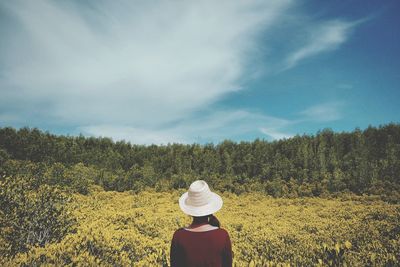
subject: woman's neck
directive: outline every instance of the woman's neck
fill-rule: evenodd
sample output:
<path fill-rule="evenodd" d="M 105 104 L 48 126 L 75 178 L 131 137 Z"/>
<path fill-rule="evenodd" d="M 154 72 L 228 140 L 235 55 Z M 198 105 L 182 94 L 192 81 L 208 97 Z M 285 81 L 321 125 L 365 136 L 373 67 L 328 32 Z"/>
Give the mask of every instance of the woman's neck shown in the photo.
<path fill-rule="evenodd" d="M 193 217 L 193 220 L 191 226 L 197 226 L 201 225 L 208 224 L 208 217 Z"/>

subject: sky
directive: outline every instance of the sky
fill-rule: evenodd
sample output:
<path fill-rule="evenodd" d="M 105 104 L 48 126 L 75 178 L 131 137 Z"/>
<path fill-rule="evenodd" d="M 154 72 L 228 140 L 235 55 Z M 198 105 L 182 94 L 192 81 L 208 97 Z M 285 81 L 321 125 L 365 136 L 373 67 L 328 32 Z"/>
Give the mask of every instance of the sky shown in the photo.
<path fill-rule="evenodd" d="M 256 138 L 272 141 L 305 134 L 314 134 L 326 127 L 338 132 L 400 122 L 400 2 L 387 0 L 304 1 L 300 0 L 192 1 L 134 1 L 76 0 L 64 1 L 36 0 L 12 1 L 0 0 L 0 127 L 33 127 L 56 134 L 111 137 L 114 141 L 123 140 L 138 144 L 199 143 L 218 143 L 228 139 L 235 141 L 250 141 Z"/>

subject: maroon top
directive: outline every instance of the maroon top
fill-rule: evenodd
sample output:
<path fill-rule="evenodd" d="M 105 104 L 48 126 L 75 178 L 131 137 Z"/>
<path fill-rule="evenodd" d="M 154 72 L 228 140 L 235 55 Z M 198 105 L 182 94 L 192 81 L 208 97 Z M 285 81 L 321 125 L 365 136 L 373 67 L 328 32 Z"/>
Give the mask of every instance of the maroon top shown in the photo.
<path fill-rule="evenodd" d="M 171 244 L 170 257 L 171 267 L 179 267 L 183 266 L 188 267 L 222 267 L 232 267 L 232 254 L 230 237 L 227 231 L 220 228 L 203 232 L 193 232 L 181 228 L 175 231 Z"/>

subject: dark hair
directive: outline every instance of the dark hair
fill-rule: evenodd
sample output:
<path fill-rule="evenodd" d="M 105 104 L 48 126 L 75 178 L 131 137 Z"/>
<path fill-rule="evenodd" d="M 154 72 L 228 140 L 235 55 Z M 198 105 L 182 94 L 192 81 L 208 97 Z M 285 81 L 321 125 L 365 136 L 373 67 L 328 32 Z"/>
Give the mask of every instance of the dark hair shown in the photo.
<path fill-rule="evenodd" d="M 208 216 L 208 220 L 210 225 L 214 226 L 219 227 L 221 226 L 220 222 L 217 218 L 217 217 L 212 214 L 211 214 L 209 215 Z"/>
<path fill-rule="evenodd" d="M 200 216 L 193 216 L 193 221 L 199 223 L 207 223 L 213 226 L 220 227 L 221 224 L 220 223 L 216 216 L 212 215 L 214 214 L 208 214 L 210 215 Z"/>

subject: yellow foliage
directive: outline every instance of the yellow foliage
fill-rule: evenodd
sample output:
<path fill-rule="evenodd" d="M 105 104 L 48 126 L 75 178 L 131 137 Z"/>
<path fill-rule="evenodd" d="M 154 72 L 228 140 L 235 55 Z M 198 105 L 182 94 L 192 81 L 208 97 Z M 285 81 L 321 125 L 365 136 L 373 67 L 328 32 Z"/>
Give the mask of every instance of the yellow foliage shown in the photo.
<path fill-rule="evenodd" d="M 400 206 L 378 201 L 331 200 L 314 198 L 298 199 L 275 199 L 254 193 L 238 196 L 227 193 L 222 195 L 225 205 L 216 215 L 230 235 L 233 248 L 235 266 L 325 266 L 337 263 L 345 266 L 386 265 L 399 265 L 400 238 L 398 226 L 400 222 Z M 66 236 L 61 242 L 49 244 L 42 248 L 38 247 L 31 248 L 29 252 L 18 254 L 13 260 L 0 259 L 1 265 L 9 266 L 18 265 L 38 265 L 43 264 L 47 266 L 75 265 L 96 266 L 169 266 L 169 257 L 170 241 L 175 230 L 190 223 L 191 219 L 180 211 L 177 200 L 183 191 L 164 193 L 148 191 L 132 194 L 128 192 L 106 192 L 98 190 L 89 195 L 75 195 L 75 207 L 74 214 L 78 222 L 77 232 Z"/>

